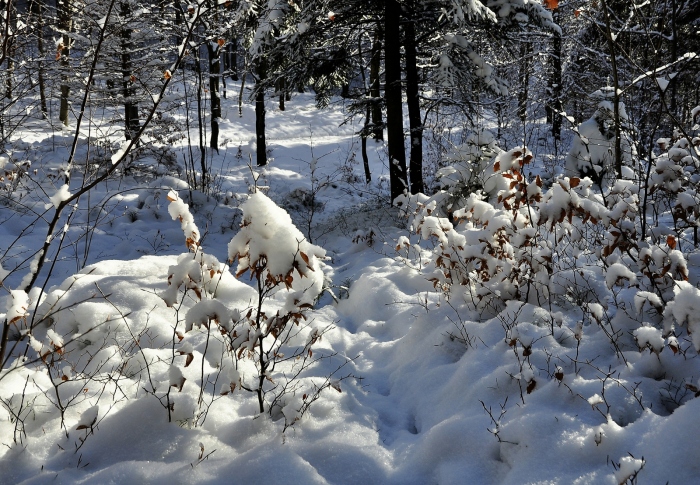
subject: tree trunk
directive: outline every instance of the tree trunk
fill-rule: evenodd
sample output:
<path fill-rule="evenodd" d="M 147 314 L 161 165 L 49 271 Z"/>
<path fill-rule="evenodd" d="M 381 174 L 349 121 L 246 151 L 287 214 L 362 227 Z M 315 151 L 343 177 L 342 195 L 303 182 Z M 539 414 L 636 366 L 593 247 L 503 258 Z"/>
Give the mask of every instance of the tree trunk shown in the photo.
<path fill-rule="evenodd" d="M 561 103 L 562 81 L 562 42 L 561 33 L 553 31 L 552 50 L 550 58 L 549 102 L 546 107 L 547 116 L 547 120 L 551 125 L 553 138 L 557 141 L 561 141 L 561 133 L 562 119 L 561 114 L 562 108 Z M 558 8 L 553 10 L 553 16 L 555 23 L 559 23 L 560 13 Z"/>
<path fill-rule="evenodd" d="M 370 95 L 373 100 L 372 109 L 372 115 L 373 135 L 376 141 L 384 140 L 383 131 L 382 107 L 380 101 L 381 97 L 380 86 L 380 74 L 381 62 L 382 42 L 383 34 L 381 25 L 379 23 L 376 28 L 374 40 L 372 47 L 370 67 Z"/>
<path fill-rule="evenodd" d="M 676 20 L 678 13 L 677 5 L 675 0 L 671 0 L 671 17 L 670 21 L 671 25 L 670 56 L 670 61 L 675 62 L 678 58 L 678 43 L 677 20 Z M 677 116 L 676 109 L 677 111 L 677 102 L 676 98 L 677 92 L 677 87 L 676 76 L 670 80 L 670 86 L 671 90 L 670 97 L 670 110 L 673 115 Z"/>
<path fill-rule="evenodd" d="M 368 156 L 367 151 L 367 139 L 369 127 L 370 118 L 371 114 L 371 109 L 369 105 L 367 105 L 365 116 L 364 130 L 362 131 L 361 138 L 361 152 L 363 163 L 366 184 L 369 184 L 371 181 L 371 173 L 370 169 Z"/>
<path fill-rule="evenodd" d="M 5 97 L 8 99 L 12 99 L 13 95 L 13 74 L 15 66 L 14 57 L 15 59 L 15 36 L 11 35 L 6 39 L 5 50 L 7 65 L 5 72 L 5 80 L 6 84 Z M 5 13 L 8 17 L 5 21 L 10 30 L 14 32 L 17 26 L 17 15 L 16 6 L 10 2 L 5 9 Z"/>
<path fill-rule="evenodd" d="M 422 171 L 423 165 L 423 145 L 422 141 L 423 129 L 420 107 L 416 44 L 415 32 L 416 12 L 416 4 L 414 0 L 407 5 L 408 13 L 404 30 L 405 35 L 404 44 L 406 64 L 406 90 L 408 114 L 410 131 L 410 160 L 409 169 L 411 193 L 415 194 L 424 192 Z"/>
<path fill-rule="evenodd" d="M 530 59 L 529 57 L 531 49 L 529 42 L 521 40 L 520 45 L 520 89 L 518 93 L 518 115 L 520 120 L 524 123 L 527 118 L 527 106 L 529 86 L 530 66 Z"/>
<path fill-rule="evenodd" d="M 207 45 L 209 61 L 209 80 L 210 102 L 211 125 L 210 144 L 211 148 L 219 152 L 219 121 L 222 115 L 221 102 L 219 92 L 219 86 L 221 74 L 220 57 L 220 45 L 214 44 L 210 41 Z"/>
<path fill-rule="evenodd" d="M 203 76 L 201 62 L 200 50 L 198 46 L 194 51 L 195 69 L 197 76 L 197 95 L 196 93 L 197 109 L 198 137 L 200 156 L 201 178 L 201 186 L 202 192 L 206 190 L 208 178 L 208 172 L 206 162 L 206 152 L 204 120 L 203 93 Z"/>
<path fill-rule="evenodd" d="M 37 47 L 39 52 L 38 73 L 38 79 L 40 99 L 40 107 L 43 119 L 48 119 L 48 112 L 46 94 L 45 72 L 44 61 L 45 57 L 44 36 L 43 1 L 37 0 L 32 3 L 32 11 L 36 17 L 37 29 Z"/>
<path fill-rule="evenodd" d="M 237 63 L 238 64 L 237 56 L 238 44 L 237 38 L 234 36 L 226 45 L 224 56 L 225 70 L 230 76 L 233 81 L 238 81 L 239 79 Z"/>
<path fill-rule="evenodd" d="M 277 89 L 279 97 L 279 107 L 280 111 L 285 111 L 285 102 L 286 98 L 285 91 L 286 85 L 286 81 L 283 77 L 281 78 L 280 78 L 277 84 Z"/>
<path fill-rule="evenodd" d="M 615 126 L 614 159 L 614 166 L 617 178 L 622 178 L 621 126 L 620 114 L 619 80 L 617 66 L 615 43 L 612 30 L 609 13 L 606 0 L 602 0 L 602 6 L 604 13 L 606 32 L 606 36 L 610 53 L 613 86 L 613 122 Z"/>
<path fill-rule="evenodd" d="M 58 47 L 57 56 L 60 56 L 61 76 L 60 97 L 59 120 L 67 127 L 69 123 L 69 102 L 70 88 L 68 84 L 69 57 L 70 53 L 70 38 L 69 33 L 72 29 L 72 18 L 71 14 L 72 6 L 69 0 L 57 0 L 57 5 L 58 27 L 63 33 L 61 42 Z"/>
<path fill-rule="evenodd" d="M 135 100 L 134 79 L 132 72 L 131 49 L 132 51 L 132 31 L 128 26 L 128 19 L 131 14 L 129 3 L 123 2 L 120 6 L 120 14 L 124 23 L 121 27 L 121 52 L 122 86 L 122 93 L 124 98 L 125 116 L 125 136 L 126 140 L 131 140 L 138 131 L 140 127 L 138 111 L 138 105 Z"/>
<path fill-rule="evenodd" d="M 257 62 L 256 75 L 257 73 L 256 90 L 255 116 L 256 118 L 256 158 L 258 167 L 267 165 L 266 141 L 265 134 L 265 91 L 264 84 L 266 77 L 266 61 L 260 58 Z"/>
<path fill-rule="evenodd" d="M 385 79 L 386 83 L 385 92 L 387 115 L 387 136 L 389 160 L 390 190 L 392 203 L 396 198 L 404 193 L 408 188 L 406 173 L 406 163 L 404 143 L 402 99 L 401 79 L 400 24 L 401 7 L 397 0 L 386 0 L 385 13 Z"/>

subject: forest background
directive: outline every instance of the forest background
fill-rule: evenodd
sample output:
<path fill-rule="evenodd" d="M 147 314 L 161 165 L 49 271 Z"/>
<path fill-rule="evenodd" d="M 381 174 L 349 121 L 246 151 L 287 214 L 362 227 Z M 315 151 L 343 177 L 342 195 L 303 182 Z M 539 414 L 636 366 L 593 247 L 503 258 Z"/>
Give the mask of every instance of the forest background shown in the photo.
<path fill-rule="evenodd" d="M 699 392 L 700 308 L 698 234 L 700 195 L 698 48 L 700 1 L 532 0 L 203 0 L 195 3 L 118 0 L 2 1 L 1 13 L 0 214 L 0 281 L 4 299 L 0 345 L 0 468 L 13 483 L 104 481 L 220 482 L 229 477 L 303 483 L 462 483 L 466 475 L 478 483 L 687 483 L 697 476 L 694 409 Z"/>

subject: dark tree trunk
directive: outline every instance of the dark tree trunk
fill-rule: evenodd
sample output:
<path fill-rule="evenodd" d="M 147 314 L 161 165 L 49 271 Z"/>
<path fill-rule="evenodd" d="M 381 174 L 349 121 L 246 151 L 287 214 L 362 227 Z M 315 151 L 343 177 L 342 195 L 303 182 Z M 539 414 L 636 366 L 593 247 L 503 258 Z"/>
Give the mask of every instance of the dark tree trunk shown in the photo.
<path fill-rule="evenodd" d="M 527 105 L 529 88 L 530 66 L 530 58 L 529 58 L 531 47 L 529 43 L 521 40 L 520 47 L 520 88 L 518 94 L 518 115 L 520 120 L 524 123 L 527 118 Z"/>
<path fill-rule="evenodd" d="M 670 56 L 670 61 L 675 62 L 678 58 L 678 43 L 677 20 L 678 10 L 675 0 L 671 0 L 671 17 L 670 21 L 671 25 Z M 677 87 L 676 76 L 670 80 L 671 95 L 670 98 L 670 110 L 673 115 L 677 117 L 677 101 L 676 97 L 677 93 Z"/>
<path fill-rule="evenodd" d="M 220 44 L 213 45 L 210 41 L 207 45 L 209 61 L 209 82 L 211 122 L 210 147 L 218 152 L 219 150 L 219 121 L 222 115 L 221 102 L 219 92 L 219 87 L 221 74 L 220 55 Z"/>
<path fill-rule="evenodd" d="M 37 0 L 31 4 L 34 15 L 36 15 L 37 29 L 37 47 L 39 52 L 38 73 L 38 77 L 40 100 L 40 107 L 43 119 L 48 119 L 48 112 L 46 94 L 45 69 L 44 64 L 45 55 L 44 36 L 44 12 L 43 1 Z"/>
<path fill-rule="evenodd" d="M 370 118 L 371 112 L 371 108 L 369 104 L 367 104 L 365 119 L 364 128 L 361 134 L 361 155 L 362 155 L 365 177 L 366 184 L 369 184 L 371 181 L 371 173 L 370 169 L 368 156 L 367 151 L 367 138 L 369 130 Z"/>
<path fill-rule="evenodd" d="M 286 85 L 286 81 L 284 78 L 280 78 L 277 84 L 277 89 L 279 96 L 279 107 L 280 111 L 285 111 L 285 105 L 286 95 L 285 91 Z"/>
<path fill-rule="evenodd" d="M 401 76 L 400 22 L 401 8 L 397 0 L 386 0 L 385 13 L 385 79 L 386 83 L 385 92 L 387 115 L 387 136 L 389 160 L 390 190 L 392 203 L 396 198 L 404 193 L 408 188 L 406 173 L 406 161 L 404 143 L 402 99 Z"/>
<path fill-rule="evenodd" d="M 615 126 L 614 154 L 614 167 L 617 178 L 622 178 L 622 162 L 621 135 L 620 102 L 620 97 L 619 88 L 620 84 L 618 74 L 616 52 L 614 34 L 611 27 L 610 16 L 606 0 L 602 0 L 606 30 L 606 37 L 610 53 L 613 86 L 613 122 Z"/>
<path fill-rule="evenodd" d="M 70 88 L 68 84 L 69 54 L 70 56 L 70 37 L 68 33 L 72 30 L 72 21 L 70 0 L 57 0 L 57 6 L 58 26 L 64 33 L 58 48 L 58 54 L 60 57 L 61 75 L 60 98 L 59 119 L 64 125 L 68 126 L 69 122 L 69 102 Z"/>
<path fill-rule="evenodd" d="M 140 127 L 138 112 L 138 105 L 135 101 L 134 79 L 132 70 L 131 51 L 133 46 L 132 41 L 132 31 L 128 26 L 128 20 L 125 20 L 121 28 L 121 52 L 122 86 L 122 94 L 124 99 L 125 115 L 125 136 L 126 140 L 131 140 L 138 131 Z M 129 3 L 121 3 L 120 8 L 120 14 L 123 19 L 128 19 L 131 14 Z"/>
<path fill-rule="evenodd" d="M 12 99 L 13 95 L 13 72 L 15 68 L 15 38 L 13 34 L 6 39 L 6 43 L 4 47 L 7 61 L 7 65 L 5 73 L 6 88 L 5 97 L 8 99 Z M 17 13 L 16 6 L 11 2 L 4 8 L 5 14 L 10 17 L 5 20 L 8 27 L 13 30 L 16 30 L 17 18 Z"/>
<path fill-rule="evenodd" d="M 224 69 L 230 76 L 233 81 L 238 81 L 239 79 L 237 66 L 238 62 L 237 56 L 238 44 L 237 38 L 234 36 L 226 45 L 224 56 Z"/>
<path fill-rule="evenodd" d="M 204 121 L 203 92 L 203 72 L 201 64 L 200 50 L 198 46 L 194 51 L 195 69 L 197 76 L 197 95 L 196 93 L 197 109 L 198 137 L 200 155 L 201 177 L 201 187 L 203 191 L 205 190 L 208 178 L 208 172 L 206 162 L 206 147 L 204 129 Z"/>
<path fill-rule="evenodd" d="M 376 141 L 384 140 L 383 131 L 382 107 L 380 101 L 381 97 L 380 86 L 380 74 L 381 62 L 382 42 L 383 34 L 381 25 L 379 23 L 376 28 L 374 41 L 372 47 L 370 70 L 370 95 L 373 99 L 372 110 L 372 115 L 373 135 Z"/>
<path fill-rule="evenodd" d="M 405 26 L 404 44 L 406 64 L 406 87 L 407 103 L 410 133 L 410 162 L 409 169 L 411 194 L 424 192 L 423 181 L 423 145 L 422 141 L 423 129 L 420 107 L 416 44 L 415 31 L 416 13 L 415 9 L 416 3 L 413 1 L 408 4 L 408 17 Z"/>
<path fill-rule="evenodd" d="M 255 110 L 256 120 L 256 159 L 258 167 L 267 165 L 266 141 L 265 132 L 265 90 L 264 85 L 266 77 L 266 60 L 260 59 L 257 64 L 256 75 L 257 73 Z"/>
<path fill-rule="evenodd" d="M 554 31 L 552 39 L 552 50 L 550 58 L 549 99 L 546 108 L 547 118 L 547 122 L 551 124 L 553 138 L 557 141 L 561 141 L 561 131 L 562 121 L 561 114 L 562 108 L 561 104 L 562 82 L 562 42 L 561 33 Z M 553 10 L 553 16 L 555 23 L 558 23 L 560 16 L 560 12 L 558 8 Z"/>

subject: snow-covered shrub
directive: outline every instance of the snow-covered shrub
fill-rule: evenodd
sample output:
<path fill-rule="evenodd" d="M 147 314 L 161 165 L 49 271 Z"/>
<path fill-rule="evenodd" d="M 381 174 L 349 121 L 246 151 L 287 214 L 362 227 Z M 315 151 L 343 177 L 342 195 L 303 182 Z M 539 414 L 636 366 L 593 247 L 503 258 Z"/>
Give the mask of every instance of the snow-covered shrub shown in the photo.
<path fill-rule="evenodd" d="M 698 246 L 698 227 L 700 223 L 700 157 L 697 150 L 700 145 L 700 137 L 695 136 L 692 139 L 676 130 L 671 138 L 661 138 L 656 141 L 661 153 L 657 156 L 653 156 L 648 168 L 648 173 L 646 186 L 647 196 L 654 209 L 653 220 L 659 228 L 650 230 L 651 235 L 656 238 L 664 235 L 666 225 L 660 223 L 659 216 L 669 210 L 673 223 L 673 231 L 682 241 L 685 230 L 692 229 L 693 235 L 693 245 Z"/>
<path fill-rule="evenodd" d="M 405 198 L 403 206 L 420 238 L 429 242 L 416 265 L 454 307 L 472 311 L 473 318 L 500 323 L 518 363 L 507 372 L 519 390 L 522 401 L 550 378 L 566 388 L 573 396 L 584 396 L 566 376 L 572 374 L 602 382 L 597 392 L 614 422 L 628 423 L 655 399 L 645 401 L 631 377 L 609 372 L 590 361 L 579 360 L 579 352 L 611 354 L 613 360 L 626 365 L 648 349 L 659 364 L 645 362 L 647 374 L 658 380 L 672 363 L 659 357 L 668 345 L 675 355 L 684 354 L 682 329 L 686 329 L 697 347 L 700 338 L 694 322 L 700 300 L 697 289 L 689 283 L 688 263 L 673 236 L 656 245 L 640 239 L 639 185 L 629 180 L 612 180 L 603 190 L 590 178 L 560 177 L 545 191 L 539 177 L 528 181 L 522 168 L 533 159 L 528 149 L 521 147 L 499 153 L 487 167 L 482 191 L 461 196 L 456 184 L 455 194 L 444 191 L 430 197 L 420 194 Z M 451 221 L 440 208 L 441 202 L 453 196 L 460 209 L 453 211 Z M 409 239 L 399 239 L 398 250 L 411 246 Z M 611 397 L 613 387 L 621 394 Z M 678 379 L 691 377 L 672 373 Z"/>
<path fill-rule="evenodd" d="M 502 150 L 497 145 L 496 140 L 492 133 L 485 129 L 477 132 L 470 133 L 464 143 L 453 148 L 444 159 L 448 165 L 438 170 L 436 176 L 442 190 L 448 195 L 441 208 L 443 215 L 451 214 L 461 208 L 460 203 L 472 193 L 483 190 L 486 179 L 490 176 L 486 168 Z"/>
<path fill-rule="evenodd" d="M 673 331 L 673 326 L 674 322 L 685 327 L 691 338 L 696 351 L 700 353 L 700 290 L 685 281 L 679 281 L 674 288 L 675 298 L 667 304 L 664 314 L 666 320 L 665 325 L 667 334 Z"/>
<path fill-rule="evenodd" d="M 219 399 L 234 407 L 236 401 L 282 420 L 284 428 L 293 425 L 326 388 L 340 389 L 332 371 L 316 372 L 320 362 L 334 363 L 333 357 L 315 350 L 328 328 L 306 320 L 323 287 L 325 250 L 308 243 L 291 222 L 290 216 L 262 194 L 253 194 L 243 205 L 243 226 L 229 246 L 231 260 L 237 262 L 238 277 L 250 271 L 252 286 L 237 280 L 226 263 L 203 251 L 200 234 L 187 205 L 173 191 L 168 194 L 170 215 L 180 223 L 189 251 L 179 256 L 147 256 L 134 261 L 104 262 L 87 268 L 42 295 L 38 287 L 28 292 L 12 290 L 1 310 L 0 319 L 12 332 L 6 364 L 0 371 L 0 412 L 4 436 L 20 445 L 31 436 L 42 436 L 44 425 L 52 430 L 50 436 L 61 448 L 77 452 L 111 415 L 143 397 L 149 402 L 154 396 L 166 412 L 168 420 L 190 427 L 202 425 Z M 150 413 L 144 419 L 153 419 L 158 414 Z"/>
<path fill-rule="evenodd" d="M 260 192 L 255 192 L 242 204 L 243 218 L 239 231 L 228 244 L 228 263 L 238 263 L 234 274 L 238 279 L 248 273 L 253 283 L 253 295 L 245 307 L 232 307 L 227 304 L 221 281 L 228 275 L 228 267 L 202 251 L 198 243 L 198 231 L 191 221 L 188 209 L 174 194 L 169 195 L 171 216 L 182 224 L 190 252 L 179 257 L 176 265 L 170 267 L 168 280 L 169 286 L 161 295 L 169 306 L 177 306 L 180 287 L 185 289 L 180 301 L 191 291 L 196 301 L 186 312 L 182 329 L 176 327 L 176 352 L 187 357 L 184 363 L 172 363 L 170 372 L 171 386 L 181 390 L 185 383 L 185 368 L 193 361 L 195 347 L 215 366 L 219 367 L 221 387 L 220 392 L 225 395 L 240 389 L 253 393 L 257 398 L 259 412 L 268 412 L 274 417 L 285 417 L 285 427 L 293 424 L 305 411 L 321 390 L 336 384 L 329 379 L 319 384 L 312 381 L 302 384 L 299 374 L 320 358 L 314 358 L 312 347 L 328 329 L 314 327 L 307 322 L 307 316 L 323 289 L 324 275 L 321 261 L 326 257 L 323 249 L 310 243 L 293 224 L 289 214 Z M 207 345 L 201 350 L 203 340 Z"/>
<path fill-rule="evenodd" d="M 676 239 L 670 235 L 664 244 L 652 244 L 640 249 L 638 253 L 638 258 L 639 270 L 660 297 L 665 298 L 670 296 L 670 292 L 678 281 L 687 281 L 689 273 L 688 272 L 687 262 L 683 253 L 676 249 Z"/>
<path fill-rule="evenodd" d="M 600 100 L 597 109 L 590 119 L 582 123 L 576 128 L 573 142 L 565 162 L 566 175 L 573 177 L 589 177 L 599 185 L 613 181 L 615 177 L 615 143 L 616 129 L 614 119 L 613 93 L 609 90 L 599 90 L 592 94 L 592 98 Z M 630 137 L 631 125 L 624 104 L 620 102 L 619 109 L 621 137 L 621 152 L 624 177 L 630 179 L 634 177 L 634 162 L 636 155 L 636 149 Z"/>
<path fill-rule="evenodd" d="M 630 455 L 631 456 L 625 456 L 620 459 L 618 463 L 613 462 L 613 466 L 615 470 L 614 475 L 616 483 L 623 485 L 629 483 L 633 484 L 637 483 L 636 479 L 641 470 L 644 468 L 646 461 L 642 458 L 636 458 Z"/>
<path fill-rule="evenodd" d="M 440 214 L 438 202 L 450 196 L 450 191 L 443 191 L 430 198 L 413 196 L 405 206 L 416 208 L 411 227 L 425 239 L 433 239 L 438 243 L 426 272 L 434 285 L 447 293 L 459 292 L 473 304 L 482 309 L 497 301 L 532 297 L 536 301 L 541 288 L 530 291 L 532 287 L 541 287 L 541 283 L 548 281 L 550 250 L 546 247 L 532 251 L 537 234 L 536 222 L 531 217 L 530 206 L 542 198 L 540 178 L 528 183 L 522 173 L 522 169 L 533 157 L 526 148 L 518 148 L 498 155 L 490 165 L 491 176 L 484 177 L 486 193 L 491 196 L 491 201 L 484 200 L 486 196 L 480 192 L 472 193 L 460 199 L 459 204 L 461 208 L 453 212 L 454 224 Z"/>

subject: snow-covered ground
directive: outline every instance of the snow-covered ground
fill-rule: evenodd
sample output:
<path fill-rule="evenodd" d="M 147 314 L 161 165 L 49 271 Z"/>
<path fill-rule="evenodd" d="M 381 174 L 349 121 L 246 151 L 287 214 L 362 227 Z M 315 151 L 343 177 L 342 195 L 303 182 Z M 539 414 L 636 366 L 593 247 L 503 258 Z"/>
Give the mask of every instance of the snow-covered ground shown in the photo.
<path fill-rule="evenodd" d="M 133 173 L 99 185 L 72 220 L 41 302 L 38 288 L 29 293 L 29 302 L 3 295 L 8 316 L 28 314 L 42 319 L 14 351 L 20 357 L 0 374 L 0 483 L 109 483 L 490 484 L 617 484 L 636 478 L 637 483 L 695 484 L 700 476 L 700 452 L 698 448 L 700 401 L 694 397 L 700 370 L 696 352 L 685 333 L 675 352 L 658 332 L 638 333 L 639 350 L 628 330 L 618 352 L 610 344 L 603 325 L 573 310 L 513 301 L 493 316 L 444 299 L 421 269 L 423 257 L 396 247 L 402 235 L 419 242 L 386 201 L 388 187 L 385 146 L 369 141 L 372 183 L 364 185 L 357 126 L 347 123 L 340 105 L 317 112 L 311 95 L 297 95 L 282 113 L 269 104 L 267 127 L 272 163 L 264 169 L 247 166 L 254 148 L 253 111 L 248 105 L 239 119 L 234 101 L 226 101 L 221 136 L 227 147 L 212 159 L 214 194 L 191 193 L 173 173 Z M 230 254 L 227 246 L 245 218 L 240 209 L 254 185 L 287 210 L 301 233 L 327 253 L 305 246 L 315 272 L 324 272 L 327 287 L 287 341 L 284 351 L 299 358 L 281 361 L 265 381 L 268 405 L 279 395 L 271 413 L 259 414 L 254 366 L 239 349 L 224 321 L 185 329 L 200 299 L 218 302 L 243 322 L 245 311 L 257 309 L 256 280 L 247 273 L 236 279 L 239 260 L 223 267 Z M 47 175 L 59 172 L 71 138 L 67 133 L 55 133 L 37 121 L 33 131 L 19 134 L 16 146 L 34 160 L 46 197 L 27 195 L 13 206 L 0 207 L 0 251 L 21 238 L 3 262 L 7 271 L 42 244 L 46 226 L 40 221 L 26 233 L 26 223 L 59 190 Z M 163 294 L 189 260 L 182 224 L 170 217 L 168 195 L 172 189 L 189 204 L 201 237 L 201 249 L 212 272 L 185 294 L 176 291 L 176 304 L 168 306 Z M 280 288 L 264 302 L 269 316 L 290 306 L 287 288 Z M 14 290 L 27 268 L 10 274 L 2 284 Z M 280 240 L 273 240 L 269 251 L 288 249 Z M 293 285 L 319 277 L 296 274 Z M 590 316 L 602 318 L 605 309 L 591 306 Z M 696 262 L 691 255 L 691 282 L 695 282 Z M 19 318 L 17 329 L 30 325 Z M 252 218 L 265 216 L 250 208 Z"/>

